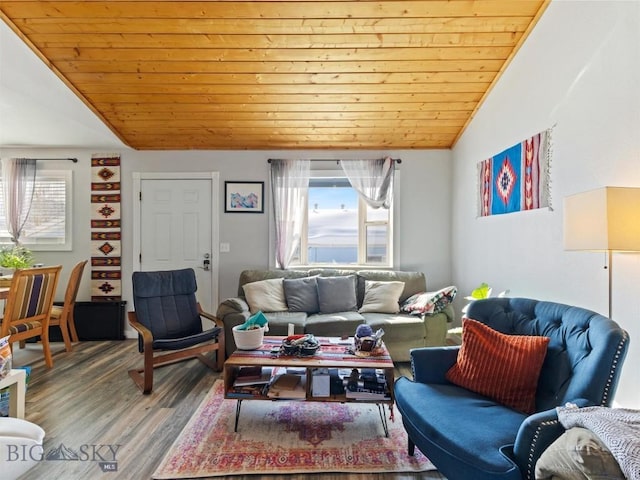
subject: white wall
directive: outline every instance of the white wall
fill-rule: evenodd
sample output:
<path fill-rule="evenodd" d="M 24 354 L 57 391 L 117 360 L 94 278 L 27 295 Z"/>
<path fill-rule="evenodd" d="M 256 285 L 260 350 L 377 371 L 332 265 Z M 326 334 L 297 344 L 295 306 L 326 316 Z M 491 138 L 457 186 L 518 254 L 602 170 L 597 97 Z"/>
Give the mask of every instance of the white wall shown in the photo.
<path fill-rule="evenodd" d="M 398 269 L 423 271 L 427 274 L 428 287 L 434 290 L 449 285 L 451 277 L 450 192 L 452 169 L 451 154 L 449 150 L 429 151 L 285 151 L 135 151 L 127 149 L 120 151 L 57 149 L 0 149 L 0 157 L 77 157 L 80 162 L 46 162 L 49 168 L 70 168 L 74 170 L 73 229 L 73 252 L 36 252 L 36 260 L 49 264 L 54 263 L 64 265 L 57 299 L 62 300 L 69 272 L 76 262 L 89 257 L 90 247 L 89 227 L 90 213 L 90 160 L 93 153 L 121 153 L 123 298 L 127 301 L 128 309 L 132 309 L 130 277 L 132 273 L 133 253 L 132 172 L 169 172 L 220 171 L 220 204 L 223 211 L 224 180 L 264 181 L 267 188 L 269 172 L 267 158 L 377 158 L 387 155 L 401 159 L 399 199 L 400 205 L 399 225 L 402 231 L 399 235 L 400 257 Z M 246 215 L 220 212 L 220 242 L 230 243 L 230 253 L 220 253 L 220 274 L 219 299 L 236 295 L 239 273 L 245 268 L 268 268 L 268 212 L 271 207 L 268 190 L 265 194 L 265 214 Z M 88 267 L 85 272 L 78 296 L 79 301 L 90 300 L 90 276 Z"/>
<path fill-rule="evenodd" d="M 483 280 L 493 286 L 495 291 L 510 289 L 511 295 L 543 299 L 577 305 L 608 314 L 607 273 L 603 268 L 605 256 L 599 253 L 564 251 L 562 238 L 563 198 L 568 195 L 604 186 L 640 186 L 640 2 L 608 1 L 556 1 L 551 3 L 538 24 L 454 149 L 453 250 L 453 280 L 464 295 Z M 476 166 L 478 162 L 554 124 L 551 172 L 552 211 L 546 209 L 476 219 Z M 631 342 L 616 400 L 621 406 L 640 408 L 640 384 L 637 366 L 640 362 L 640 254 L 614 254 L 613 318 L 630 332 Z"/>
<path fill-rule="evenodd" d="M 403 159 L 400 168 L 400 200 L 401 209 L 399 221 L 402 231 L 400 238 L 400 269 L 424 271 L 427 275 L 429 286 L 435 288 L 448 285 L 451 277 L 450 264 L 450 234 L 449 225 L 451 212 L 449 194 L 452 167 L 450 151 L 387 151 L 383 152 L 349 151 L 188 151 L 173 152 L 125 152 L 122 158 L 123 202 L 130 198 L 131 186 L 127 184 L 133 171 L 196 171 L 207 170 L 220 172 L 220 196 L 224 191 L 224 181 L 265 181 L 265 214 L 246 215 L 220 212 L 220 242 L 229 243 L 231 252 L 220 254 L 220 285 L 219 298 L 224 299 L 237 293 L 239 273 L 244 269 L 268 267 L 269 210 L 271 206 L 268 189 L 269 170 L 267 160 L 271 158 L 376 158 L 386 155 Z M 126 207 L 123 216 L 123 249 L 130 243 L 131 227 L 130 209 Z M 130 275 L 131 271 L 126 271 L 128 261 L 124 270 L 125 275 Z M 425 207 L 437 205 L 437 209 Z"/>

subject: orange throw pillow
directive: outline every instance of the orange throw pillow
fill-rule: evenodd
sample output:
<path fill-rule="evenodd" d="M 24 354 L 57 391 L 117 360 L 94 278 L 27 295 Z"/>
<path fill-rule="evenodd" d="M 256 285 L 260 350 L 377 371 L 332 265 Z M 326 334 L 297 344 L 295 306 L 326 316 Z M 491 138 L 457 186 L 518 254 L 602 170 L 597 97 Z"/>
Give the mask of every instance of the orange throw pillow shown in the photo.
<path fill-rule="evenodd" d="M 457 362 L 446 372 L 446 377 L 450 382 L 490 398 L 504 405 L 528 414 L 535 413 L 535 397 L 539 375 L 546 354 L 549 338 L 544 336 L 508 335 L 499 332 L 476 320 L 463 319 L 462 345 L 458 353 Z"/>

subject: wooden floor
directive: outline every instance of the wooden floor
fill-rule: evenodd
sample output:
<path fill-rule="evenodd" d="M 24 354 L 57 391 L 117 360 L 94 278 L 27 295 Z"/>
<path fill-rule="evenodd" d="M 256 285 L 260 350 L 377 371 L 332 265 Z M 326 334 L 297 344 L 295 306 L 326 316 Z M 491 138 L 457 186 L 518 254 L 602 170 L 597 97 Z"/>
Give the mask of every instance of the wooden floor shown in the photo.
<path fill-rule="evenodd" d="M 166 453 L 219 375 L 195 360 L 156 369 L 153 394 L 145 396 L 141 394 L 127 374 L 128 369 L 141 365 L 142 359 L 133 340 L 120 341 L 84 342 L 75 345 L 73 352 L 67 353 L 56 346 L 53 369 L 44 367 L 40 345 L 29 344 L 23 352 L 16 348 L 14 365 L 32 365 L 32 371 L 27 393 L 26 419 L 41 426 L 46 432 L 44 454 L 62 445 L 79 453 L 82 458 L 78 461 L 42 461 L 24 476 L 24 480 L 47 479 L 69 480 L 80 479 L 149 479 Z M 437 471 L 419 474 L 374 474 L 360 475 L 348 474 L 272 475 L 259 477 L 275 480 L 296 478 L 301 479 L 349 480 L 362 479 L 444 479 Z M 102 473 L 98 462 L 114 460 L 111 451 L 116 446 L 117 472 Z M 396 367 L 396 375 L 410 375 L 408 363 Z M 228 479 L 256 480 L 257 476 L 224 476 Z"/>

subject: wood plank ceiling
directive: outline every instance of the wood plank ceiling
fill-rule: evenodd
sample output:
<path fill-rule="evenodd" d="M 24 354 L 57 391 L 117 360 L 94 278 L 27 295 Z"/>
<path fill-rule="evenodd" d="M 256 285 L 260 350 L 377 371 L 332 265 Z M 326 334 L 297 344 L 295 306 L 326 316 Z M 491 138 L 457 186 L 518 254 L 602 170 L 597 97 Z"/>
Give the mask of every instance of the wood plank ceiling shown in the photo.
<path fill-rule="evenodd" d="M 547 6 L 549 0 L 403 1 L 0 1 L 0 16 L 40 57 L 102 119 L 123 142 L 136 149 L 427 149 L 451 147 Z"/>

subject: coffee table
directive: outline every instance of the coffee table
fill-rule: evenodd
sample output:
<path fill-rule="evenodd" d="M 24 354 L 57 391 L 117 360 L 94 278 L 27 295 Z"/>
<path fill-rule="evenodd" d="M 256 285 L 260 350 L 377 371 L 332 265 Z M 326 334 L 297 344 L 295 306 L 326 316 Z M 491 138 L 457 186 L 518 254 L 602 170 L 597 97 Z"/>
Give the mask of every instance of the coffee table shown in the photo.
<path fill-rule="evenodd" d="M 265 336 L 263 345 L 255 350 L 236 350 L 225 362 L 224 369 L 225 399 L 237 399 L 235 422 L 235 431 L 237 431 L 241 407 L 243 400 L 293 400 L 286 396 L 274 398 L 267 395 L 266 390 L 253 393 L 239 394 L 234 390 L 234 384 L 241 367 L 259 366 L 277 368 L 300 369 L 304 378 L 305 392 L 296 400 L 319 402 L 342 402 L 373 403 L 377 405 L 385 436 L 388 436 L 388 426 L 383 406 L 388 405 L 391 419 L 393 419 L 394 387 L 394 364 L 384 344 L 374 355 L 362 356 L 349 353 L 349 346 L 353 346 L 353 339 L 344 341 L 338 338 L 328 337 L 316 337 L 320 344 L 319 350 L 313 356 L 286 356 L 273 353 L 281 344 L 285 337 Z M 348 370 L 375 369 L 382 372 L 386 380 L 387 390 L 384 395 L 373 395 L 368 398 L 350 398 L 345 393 L 316 395 L 312 386 L 314 374 L 317 374 L 319 369 L 333 369 Z"/>

